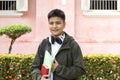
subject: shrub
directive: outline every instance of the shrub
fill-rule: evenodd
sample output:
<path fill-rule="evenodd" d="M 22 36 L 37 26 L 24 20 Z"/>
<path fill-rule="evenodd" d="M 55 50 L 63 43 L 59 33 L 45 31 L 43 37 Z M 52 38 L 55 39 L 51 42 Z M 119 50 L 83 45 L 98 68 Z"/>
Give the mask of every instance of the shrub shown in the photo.
<path fill-rule="evenodd" d="M 6 35 L 11 39 L 11 43 L 9 48 L 9 52 L 7 53 L 11 53 L 13 42 L 14 44 L 15 40 L 21 36 L 26 33 L 31 32 L 31 28 L 27 25 L 23 24 L 12 24 L 14 25 L 10 25 L 0 28 L 0 34 L 1 36 L 5 34 Z"/>
<path fill-rule="evenodd" d="M 84 56 L 86 71 L 86 75 L 85 75 L 81 78 L 78 80 L 120 80 L 120 55 L 116 56 L 118 55 L 115 56 L 111 55 L 103 55 L 105 56 L 101 55 L 97 55 L 93 56 Z"/>
<path fill-rule="evenodd" d="M 31 64 L 33 60 L 33 56 L 31 55 L 12 55 L 8 54 L 10 55 L 0 55 L 0 80 L 32 80 L 31 77 L 30 72 Z"/>
<path fill-rule="evenodd" d="M 84 56 L 84 60 L 86 69 L 86 75 L 81 76 L 78 80 L 120 80 L 120 55 L 116 56 L 110 56 L 106 55 L 102 56 L 101 55 L 98 55 L 94 56 Z M 12 55 L 8 54 L 10 55 L 0 55 L 0 80 L 32 80 L 30 73 L 31 65 L 33 61 L 35 55 Z"/>

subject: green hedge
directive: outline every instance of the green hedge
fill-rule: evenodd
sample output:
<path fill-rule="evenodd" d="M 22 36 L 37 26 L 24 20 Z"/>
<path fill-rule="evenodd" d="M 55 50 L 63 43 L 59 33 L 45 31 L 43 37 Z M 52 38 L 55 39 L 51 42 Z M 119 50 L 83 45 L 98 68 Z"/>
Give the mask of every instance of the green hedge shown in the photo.
<path fill-rule="evenodd" d="M 84 56 L 84 58 L 86 69 L 86 75 L 85 75 L 80 79 L 78 80 L 120 80 L 120 55 L 115 55 L 117 56 L 113 55 L 115 56 L 111 55 L 95 55 L 93 56 Z"/>
<path fill-rule="evenodd" d="M 5 54 L 7 55 L 0 55 L 0 80 L 33 80 L 31 79 L 30 70 L 31 64 L 33 60 L 33 55 L 14 55 L 10 54 L 12 55 Z"/>
<path fill-rule="evenodd" d="M 103 55 L 90 56 L 86 55 L 85 54 L 84 59 L 86 70 L 86 75 L 83 76 L 78 79 L 80 80 L 120 80 L 120 55 L 114 56 L 107 55 L 101 56 Z M 0 80 L 32 80 L 30 73 L 30 70 L 31 64 L 33 60 L 35 55 L 15 55 L 11 54 L 11 55 L 6 54 L 2 55 L 4 54 L 0 55 Z"/>

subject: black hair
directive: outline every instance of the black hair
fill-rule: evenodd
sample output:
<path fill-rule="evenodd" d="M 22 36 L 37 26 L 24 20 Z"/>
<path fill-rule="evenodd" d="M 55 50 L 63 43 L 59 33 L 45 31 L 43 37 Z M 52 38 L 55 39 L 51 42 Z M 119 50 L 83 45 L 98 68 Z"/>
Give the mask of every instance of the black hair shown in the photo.
<path fill-rule="evenodd" d="M 59 17 L 63 20 L 65 21 L 65 15 L 63 11 L 59 9 L 55 9 L 51 10 L 48 14 L 48 20 L 52 17 Z"/>

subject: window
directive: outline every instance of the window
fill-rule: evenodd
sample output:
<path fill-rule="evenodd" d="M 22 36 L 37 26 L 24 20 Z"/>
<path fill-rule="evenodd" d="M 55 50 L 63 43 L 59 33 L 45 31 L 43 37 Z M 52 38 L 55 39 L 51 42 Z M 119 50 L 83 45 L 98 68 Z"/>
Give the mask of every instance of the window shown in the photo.
<path fill-rule="evenodd" d="M 0 16 L 22 16 L 24 11 L 28 11 L 28 0 L 0 0 Z"/>
<path fill-rule="evenodd" d="M 16 1 L 0 1 L 0 10 L 16 10 Z"/>
<path fill-rule="evenodd" d="M 120 15 L 120 0 L 81 0 L 81 3 L 84 16 L 85 15 Z"/>
<path fill-rule="evenodd" d="M 117 0 L 90 0 L 90 10 L 117 10 Z"/>

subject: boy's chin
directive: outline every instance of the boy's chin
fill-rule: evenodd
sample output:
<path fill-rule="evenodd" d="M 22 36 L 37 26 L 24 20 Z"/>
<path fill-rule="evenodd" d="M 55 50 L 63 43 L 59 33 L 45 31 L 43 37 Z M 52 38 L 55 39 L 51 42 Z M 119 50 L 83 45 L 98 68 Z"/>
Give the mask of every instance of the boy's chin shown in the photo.
<path fill-rule="evenodd" d="M 59 34 L 52 34 L 52 36 L 57 37 L 55 36 L 59 36 Z"/>

